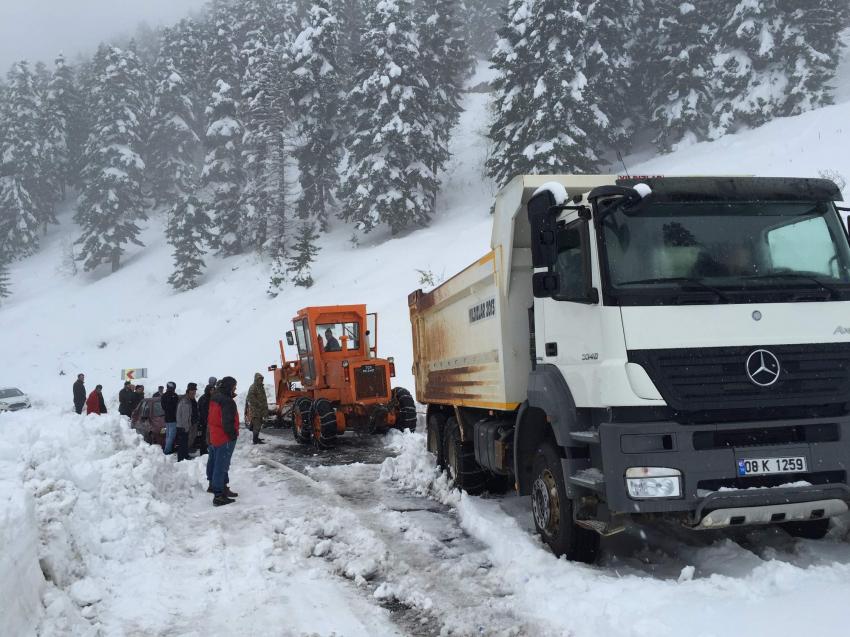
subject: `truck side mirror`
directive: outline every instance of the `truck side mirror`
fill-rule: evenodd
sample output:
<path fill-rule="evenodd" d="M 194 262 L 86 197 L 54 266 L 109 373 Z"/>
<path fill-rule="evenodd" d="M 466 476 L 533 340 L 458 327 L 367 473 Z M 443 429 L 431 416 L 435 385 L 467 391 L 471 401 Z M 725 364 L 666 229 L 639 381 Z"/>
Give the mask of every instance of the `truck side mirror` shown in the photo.
<path fill-rule="evenodd" d="M 557 235 L 556 218 L 560 210 L 552 192 L 548 190 L 543 190 L 531 198 L 527 204 L 527 210 L 531 233 L 532 264 L 534 268 L 549 267 L 557 261 L 557 250 L 556 239 Z"/>
<path fill-rule="evenodd" d="M 533 274 L 532 280 L 533 294 L 534 298 L 549 298 L 557 295 L 560 289 L 560 277 L 558 273 L 552 272 L 542 272 Z"/>
<path fill-rule="evenodd" d="M 294 344 L 294 339 L 293 334 L 291 331 L 287 331 L 289 332 L 286 332 L 286 338 L 288 345 L 293 346 Z"/>

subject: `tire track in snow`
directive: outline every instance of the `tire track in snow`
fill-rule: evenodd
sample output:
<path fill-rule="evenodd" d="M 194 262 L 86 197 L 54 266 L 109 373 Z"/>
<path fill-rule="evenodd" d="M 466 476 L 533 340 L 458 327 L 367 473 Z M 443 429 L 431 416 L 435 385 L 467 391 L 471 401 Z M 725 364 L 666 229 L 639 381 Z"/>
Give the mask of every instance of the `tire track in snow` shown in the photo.
<path fill-rule="evenodd" d="M 460 529 L 455 509 L 380 480 L 381 461 L 393 454 L 381 438 L 351 436 L 342 439 L 332 454 L 317 455 L 308 448 L 290 444 L 265 450 L 259 462 L 279 470 L 287 482 L 294 481 L 308 490 L 302 497 L 313 499 L 313 516 L 285 521 L 279 530 L 283 543 L 331 563 L 336 573 L 351 580 L 370 593 L 374 602 L 390 610 L 396 623 L 409 635 L 517 635 L 544 634 L 540 627 L 514 613 L 515 600 L 498 576 L 494 576 L 487 547 Z M 369 463 L 351 461 L 363 458 Z M 324 464 L 329 460 L 338 464 Z"/>

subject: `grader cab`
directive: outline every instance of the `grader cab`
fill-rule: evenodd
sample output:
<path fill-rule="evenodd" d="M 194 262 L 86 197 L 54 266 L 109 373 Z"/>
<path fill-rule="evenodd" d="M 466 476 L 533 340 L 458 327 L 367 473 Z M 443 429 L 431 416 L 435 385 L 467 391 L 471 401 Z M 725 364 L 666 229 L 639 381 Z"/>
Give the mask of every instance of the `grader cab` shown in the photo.
<path fill-rule="evenodd" d="M 281 366 L 273 365 L 268 368 L 274 372 L 277 410 L 280 418 L 291 423 L 296 440 L 303 444 L 313 443 L 317 448 L 326 448 L 348 429 L 380 434 L 388 428 L 415 430 L 416 412 L 413 397 L 407 389 L 391 386 L 391 379 L 396 375 L 393 358 L 382 359 L 377 357 L 377 314 L 367 314 L 365 305 L 309 307 L 300 310 L 293 320 L 293 330 L 286 333 L 287 344 L 296 350 L 295 359 L 287 360 L 284 345 L 280 340 Z"/>

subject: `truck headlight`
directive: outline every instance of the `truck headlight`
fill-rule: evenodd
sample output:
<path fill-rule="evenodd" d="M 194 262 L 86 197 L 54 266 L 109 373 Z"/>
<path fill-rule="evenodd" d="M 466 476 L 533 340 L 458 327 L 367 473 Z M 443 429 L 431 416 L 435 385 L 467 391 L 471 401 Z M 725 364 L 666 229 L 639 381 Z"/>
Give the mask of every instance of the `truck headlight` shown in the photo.
<path fill-rule="evenodd" d="M 654 467 L 633 467 L 626 470 L 626 486 L 630 497 L 634 499 L 669 498 L 681 497 L 681 471 L 672 468 Z"/>

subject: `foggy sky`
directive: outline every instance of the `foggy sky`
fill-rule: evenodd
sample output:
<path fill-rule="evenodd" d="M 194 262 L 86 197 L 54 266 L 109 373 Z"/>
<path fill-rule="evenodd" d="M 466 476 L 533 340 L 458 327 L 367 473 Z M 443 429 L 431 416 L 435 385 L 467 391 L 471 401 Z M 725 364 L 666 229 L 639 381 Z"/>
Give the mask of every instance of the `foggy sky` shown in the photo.
<path fill-rule="evenodd" d="M 40 60 L 51 66 L 56 55 L 61 51 L 70 62 L 80 53 L 91 54 L 99 42 L 124 34 L 132 34 L 139 22 L 146 21 L 152 26 L 172 23 L 204 5 L 207 0 L 0 0 L 0 74 L 4 78 L 11 64 L 20 59 L 27 59 L 33 62 Z"/>

